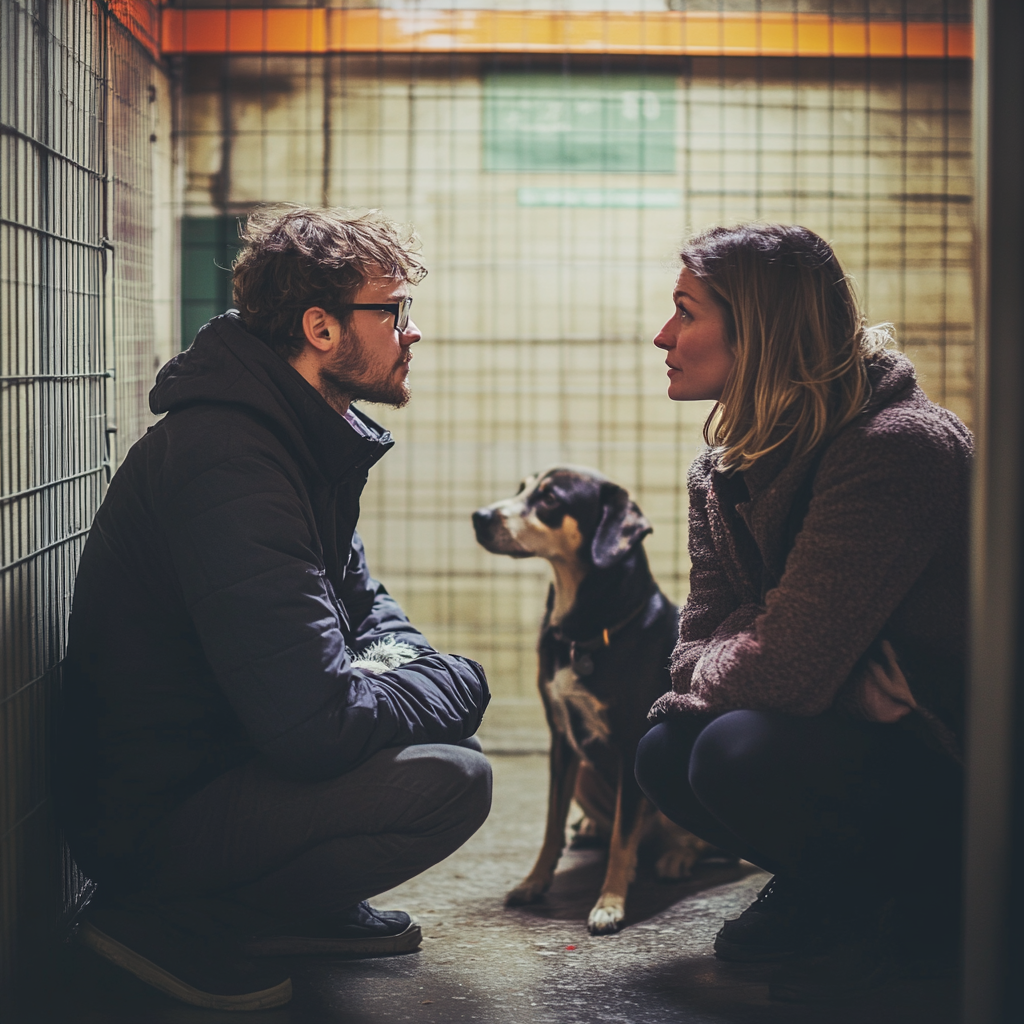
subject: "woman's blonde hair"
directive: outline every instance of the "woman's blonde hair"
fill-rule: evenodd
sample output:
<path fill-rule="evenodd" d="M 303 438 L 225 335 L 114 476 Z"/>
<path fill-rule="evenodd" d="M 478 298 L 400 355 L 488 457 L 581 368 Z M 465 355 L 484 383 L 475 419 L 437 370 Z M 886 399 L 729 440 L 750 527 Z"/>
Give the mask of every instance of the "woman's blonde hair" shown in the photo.
<path fill-rule="evenodd" d="M 848 280 L 830 246 L 821 237 L 804 227 L 756 223 L 707 229 L 690 239 L 679 253 L 685 267 L 703 281 L 724 311 L 735 361 L 721 397 L 704 425 L 704 440 L 720 450 L 719 464 L 726 470 L 747 470 L 759 458 L 792 439 L 795 458 L 812 450 L 860 414 L 871 394 L 865 362 L 893 341 L 890 324 L 867 327 Z"/>

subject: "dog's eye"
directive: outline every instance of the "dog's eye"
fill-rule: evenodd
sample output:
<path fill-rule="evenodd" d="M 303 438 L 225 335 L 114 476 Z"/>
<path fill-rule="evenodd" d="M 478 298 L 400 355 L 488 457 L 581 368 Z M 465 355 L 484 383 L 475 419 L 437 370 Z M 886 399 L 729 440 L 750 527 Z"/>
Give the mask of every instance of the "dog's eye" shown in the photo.
<path fill-rule="evenodd" d="M 542 506 L 548 508 L 554 507 L 559 501 L 558 496 L 551 491 L 542 491 L 537 498 L 537 503 Z"/>

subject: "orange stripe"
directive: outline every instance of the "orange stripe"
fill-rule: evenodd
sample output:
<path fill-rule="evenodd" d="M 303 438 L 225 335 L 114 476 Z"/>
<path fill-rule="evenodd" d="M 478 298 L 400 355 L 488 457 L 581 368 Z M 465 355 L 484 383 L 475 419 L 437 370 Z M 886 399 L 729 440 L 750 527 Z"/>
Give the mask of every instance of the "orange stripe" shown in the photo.
<path fill-rule="evenodd" d="M 149 52 L 153 57 L 158 58 L 160 54 L 159 40 L 161 24 L 160 13 L 149 0 L 109 0 L 108 5 L 110 12 Z"/>
<path fill-rule="evenodd" d="M 466 10 L 401 12 L 375 9 L 192 9 L 164 8 L 162 44 L 163 53 L 249 53 L 400 52 L 679 54 L 725 56 L 970 58 L 974 52 L 971 24 L 911 23 L 834 19 L 824 15 L 763 13 L 759 15 L 705 12 L 618 13 Z"/>
<path fill-rule="evenodd" d="M 327 51 L 326 34 L 326 11 L 322 9 L 281 9 L 269 8 L 264 10 L 240 9 L 199 9 L 195 10 L 163 9 L 162 49 L 164 53 L 322 53 Z"/>

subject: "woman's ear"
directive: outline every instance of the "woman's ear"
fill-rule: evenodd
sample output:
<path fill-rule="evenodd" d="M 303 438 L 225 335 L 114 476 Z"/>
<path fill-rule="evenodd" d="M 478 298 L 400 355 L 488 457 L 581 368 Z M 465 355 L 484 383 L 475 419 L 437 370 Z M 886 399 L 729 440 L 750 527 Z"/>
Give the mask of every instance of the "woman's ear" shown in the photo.
<path fill-rule="evenodd" d="M 627 491 L 618 485 L 608 482 L 601 485 L 602 515 L 591 544 L 591 554 L 594 565 L 598 568 L 608 568 L 626 556 L 631 549 L 653 531 L 653 527 L 636 504 L 630 499 Z"/>

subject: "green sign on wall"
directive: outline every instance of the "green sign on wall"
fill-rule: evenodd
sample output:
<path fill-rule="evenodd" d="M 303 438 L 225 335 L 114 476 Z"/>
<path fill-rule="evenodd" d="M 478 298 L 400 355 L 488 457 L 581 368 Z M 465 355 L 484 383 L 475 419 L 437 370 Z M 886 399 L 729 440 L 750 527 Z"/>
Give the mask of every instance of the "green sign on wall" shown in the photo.
<path fill-rule="evenodd" d="M 675 80 L 673 76 L 507 74 L 487 76 L 484 81 L 483 153 L 485 171 L 575 171 L 672 173 L 675 169 Z"/>

